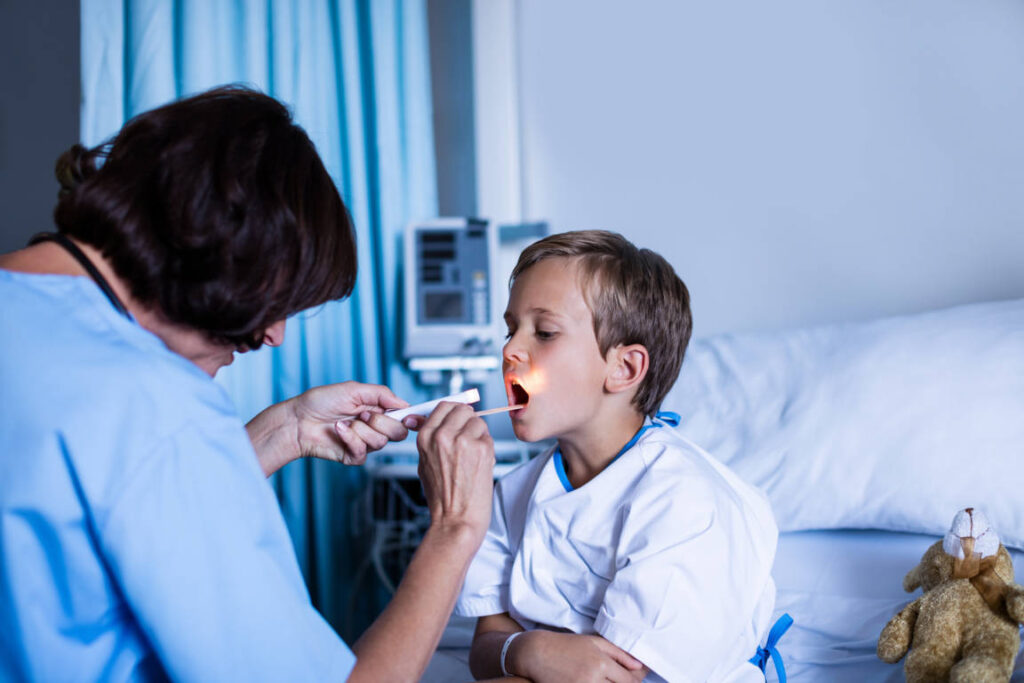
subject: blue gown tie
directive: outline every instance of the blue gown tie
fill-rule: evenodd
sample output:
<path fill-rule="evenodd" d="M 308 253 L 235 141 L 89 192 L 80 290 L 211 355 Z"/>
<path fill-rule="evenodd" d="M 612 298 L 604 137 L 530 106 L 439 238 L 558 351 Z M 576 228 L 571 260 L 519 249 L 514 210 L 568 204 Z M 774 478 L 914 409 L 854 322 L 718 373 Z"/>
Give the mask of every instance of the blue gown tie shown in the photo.
<path fill-rule="evenodd" d="M 786 674 L 782 658 L 776 647 L 778 641 L 794 622 L 793 618 L 787 613 L 783 613 L 770 630 L 764 647 L 758 647 L 757 652 L 749 661 L 764 672 L 770 657 L 774 663 L 779 683 L 786 683 Z"/>

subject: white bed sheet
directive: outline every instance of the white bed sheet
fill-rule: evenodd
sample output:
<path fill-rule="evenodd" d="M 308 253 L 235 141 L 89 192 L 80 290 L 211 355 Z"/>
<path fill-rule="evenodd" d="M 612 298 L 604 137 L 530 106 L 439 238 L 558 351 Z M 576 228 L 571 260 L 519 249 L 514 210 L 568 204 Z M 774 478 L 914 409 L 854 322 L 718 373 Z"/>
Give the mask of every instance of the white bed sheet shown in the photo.
<path fill-rule="evenodd" d="M 932 536 L 882 531 L 851 530 L 791 532 L 781 534 L 773 573 L 778 588 L 776 616 L 788 611 L 795 622 L 779 643 L 789 679 L 798 683 L 825 681 L 838 683 L 895 682 L 904 680 L 902 662 L 891 665 L 880 661 L 875 654 L 878 634 L 890 618 L 921 591 L 909 595 L 902 590 L 902 577 L 917 564 L 927 547 L 938 539 Z M 472 634 L 472 620 L 456 620 L 452 622 L 423 679 L 426 683 L 462 683 L 473 680 L 468 668 L 468 648 Z M 1024 582 L 1024 553 L 1011 549 L 1018 584 Z M 1024 681 L 1024 648 L 1018 654 L 1013 681 Z M 768 681 L 776 680 L 770 663 Z"/>

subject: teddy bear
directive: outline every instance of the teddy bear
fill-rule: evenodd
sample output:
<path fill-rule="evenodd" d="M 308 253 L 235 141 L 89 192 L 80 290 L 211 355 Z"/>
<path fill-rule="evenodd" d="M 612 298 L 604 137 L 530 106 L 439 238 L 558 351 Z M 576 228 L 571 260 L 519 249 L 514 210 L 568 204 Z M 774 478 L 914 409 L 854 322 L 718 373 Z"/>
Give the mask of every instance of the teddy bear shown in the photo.
<path fill-rule="evenodd" d="M 903 586 L 908 593 L 922 587 L 924 593 L 894 616 L 882 630 L 877 647 L 878 656 L 885 662 L 894 663 L 907 654 L 904 668 L 907 682 L 944 681 L 980 683 L 1010 680 L 1020 641 L 1018 626 L 1024 619 L 1024 588 L 1015 583 L 1011 557 L 981 511 L 975 508 L 967 508 L 956 513 L 949 534 L 926 550 L 919 564 L 904 577 Z"/>

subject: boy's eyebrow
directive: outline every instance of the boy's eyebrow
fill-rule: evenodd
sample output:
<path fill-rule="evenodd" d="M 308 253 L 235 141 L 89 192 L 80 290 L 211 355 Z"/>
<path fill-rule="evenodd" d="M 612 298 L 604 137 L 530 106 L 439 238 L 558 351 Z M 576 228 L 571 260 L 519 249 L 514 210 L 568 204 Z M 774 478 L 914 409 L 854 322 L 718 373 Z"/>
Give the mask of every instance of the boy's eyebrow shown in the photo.
<path fill-rule="evenodd" d="M 527 311 L 528 314 L 545 314 L 558 317 L 565 317 L 564 315 L 555 311 L 541 307 L 535 307 Z M 503 318 L 507 323 L 515 320 L 515 316 L 509 311 L 505 311 Z"/>

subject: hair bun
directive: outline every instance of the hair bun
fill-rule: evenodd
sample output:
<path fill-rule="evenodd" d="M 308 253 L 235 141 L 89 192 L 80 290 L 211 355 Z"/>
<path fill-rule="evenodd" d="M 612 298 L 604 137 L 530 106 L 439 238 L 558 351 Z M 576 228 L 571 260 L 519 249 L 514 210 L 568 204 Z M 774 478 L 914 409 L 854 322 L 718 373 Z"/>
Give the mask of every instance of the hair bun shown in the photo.
<path fill-rule="evenodd" d="M 55 174 L 60 186 L 59 197 L 64 197 L 70 194 L 86 179 L 96 172 L 96 150 L 89 149 L 80 144 L 75 144 L 58 158 L 55 167 Z"/>

